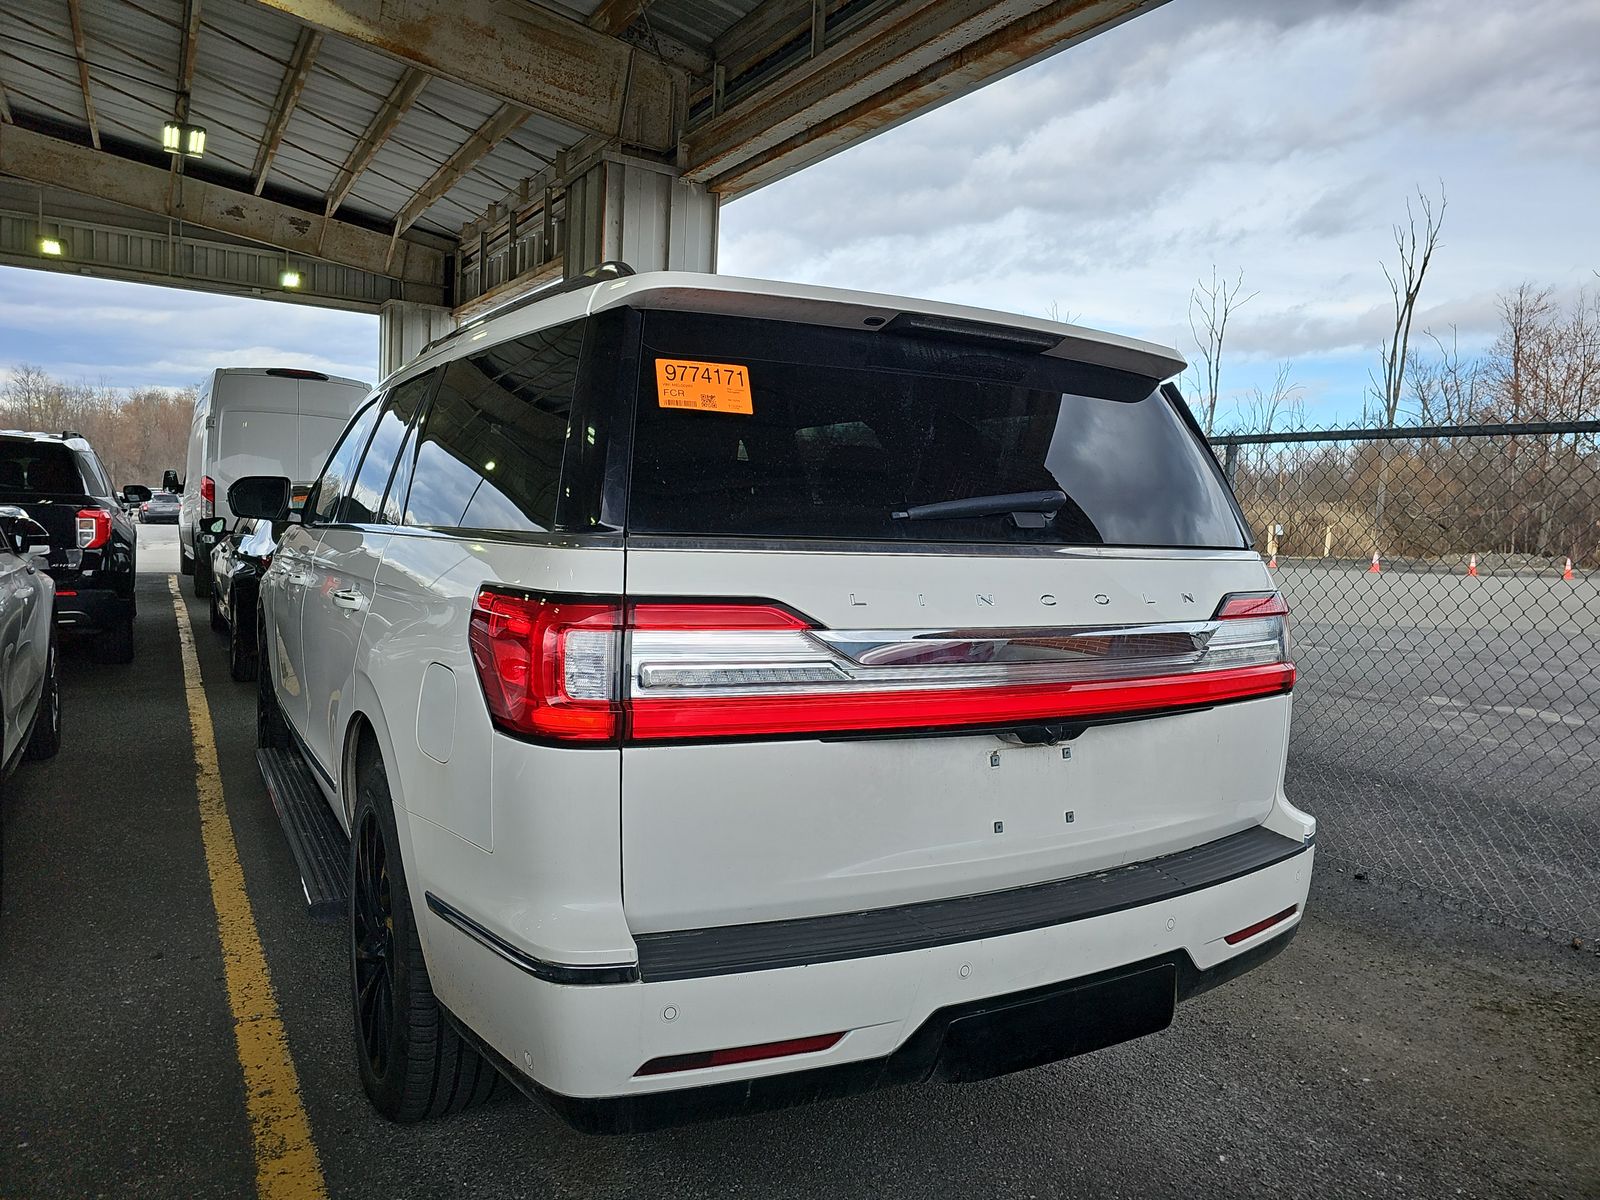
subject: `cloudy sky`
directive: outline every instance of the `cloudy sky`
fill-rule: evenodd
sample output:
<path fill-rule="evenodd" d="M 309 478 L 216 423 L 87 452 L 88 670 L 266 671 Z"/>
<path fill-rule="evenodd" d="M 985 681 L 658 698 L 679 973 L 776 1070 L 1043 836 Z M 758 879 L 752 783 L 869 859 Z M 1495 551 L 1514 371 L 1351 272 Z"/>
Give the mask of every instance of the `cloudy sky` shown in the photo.
<path fill-rule="evenodd" d="M 726 272 L 924 295 L 1043 316 L 1054 306 L 1084 322 L 1192 349 L 1186 317 L 1190 286 L 1215 265 L 1257 293 L 1231 325 L 1224 392 L 1268 386 L 1279 362 L 1288 359 L 1313 422 L 1356 417 L 1390 301 L 1378 262 L 1393 253 L 1390 230 L 1416 186 L 1450 197 L 1441 246 L 1423 296 L 1419 322 L 1476 349 L 1493 337 L 1495 294 L 1525 279 L 1572 293 L 1600 270 L 1600 0 L 1172 0 L 1165 7 L 724 208 L 720 266 Z M 0 365 L 26 360 L 88 382 L 181 384 L 222 363 L 298 363 L 371 378 L 377 326 L 372 317 L 0 269 Z"/>

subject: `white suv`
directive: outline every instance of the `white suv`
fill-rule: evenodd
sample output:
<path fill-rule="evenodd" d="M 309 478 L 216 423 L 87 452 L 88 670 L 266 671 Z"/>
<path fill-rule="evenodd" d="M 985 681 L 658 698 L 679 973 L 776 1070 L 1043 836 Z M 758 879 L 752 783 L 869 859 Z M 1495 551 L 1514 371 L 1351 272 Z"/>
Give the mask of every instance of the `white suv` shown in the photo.
<path fill-rule="evenodd" d="M 897 297 L 714 276 L 656 272 L 566 286 L 456 332 L 385 382 L 351 422 L 301 513 L 287 511 L 288 481 L 258 477 L 236 484 L 234 510 L 291 522 L 261 587 L 261 743 L 298 749 L 350 838 L 352 985 L 363 1082 L 378 1109 L 401 1120 L 445 1113 L 488 1093 L 497 1070 L 586 1130 L 615 1131 L 813 1099 L 898 1081 L 981 1078 L 1086 1052 L 1168 1026 L 1177 1002 L 1264 961 L 1289 941 L 1308 897 L 1315 823 L 1282 792 L 1292 683 L 1286 612 L 1214 460 L 1168 379 L 1184 367 L 1173 350 L 1068 325 Z"/>

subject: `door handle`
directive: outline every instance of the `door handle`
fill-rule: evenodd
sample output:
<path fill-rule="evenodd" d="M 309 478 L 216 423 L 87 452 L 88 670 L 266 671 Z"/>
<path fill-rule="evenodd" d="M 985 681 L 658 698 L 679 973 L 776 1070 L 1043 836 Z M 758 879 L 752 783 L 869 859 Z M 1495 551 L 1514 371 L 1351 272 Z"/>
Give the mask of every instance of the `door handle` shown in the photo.
<path fill-rule="evenodd" d="M 364 605 L 364 598 L 359 591 L 351 589 L 345 589 L 331 592 L 331 598 L 335 606 L 349 610 L 358 610 Z"/>

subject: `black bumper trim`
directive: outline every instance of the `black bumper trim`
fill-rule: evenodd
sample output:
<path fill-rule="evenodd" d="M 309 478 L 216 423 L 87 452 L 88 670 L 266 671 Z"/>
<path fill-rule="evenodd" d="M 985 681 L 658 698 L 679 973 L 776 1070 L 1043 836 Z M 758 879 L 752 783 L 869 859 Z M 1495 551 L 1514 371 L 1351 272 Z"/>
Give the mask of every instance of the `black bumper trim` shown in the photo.
<path fill-rule="evenodd" d="M 1077 979 L 937 1010 L 890 1056 L 724 1083 L 627 1096 L 592 1098 L 569 1097 L 546 1089 L 496 1052 L 447 1012 L 453 1024 L 522 1091 L 545 1104 L 575 1129 L 590 1134 L 627 1134 L 840 1098 L 880 1088 L 935 1079 L 957 1082 L 986 1078 L 1087 1053 L 1160 1028 L 1159 1013 L 1144 1026 L 1125 1024 L 1123 1007 L 1112 1002 L 1140 977 L 1173 990 L 1166 995 L 1181 1002 L 1245 973 L 1282 952 L 1298 930 L 1298 925 L 1207 970 L 1199 969 L 1186 952 L 1178 951 Z M 1037 1005 L 1044 1020 L 1019 1026 L 1006 1015 Z M 1027 1055 L 1029 1040 L 1044 1039 L 1035 1054 Z M 1141 992 L 1135 987 L 1126 995 L 1137 1004 Z M 1055 1014 L 1067 1028 L 1052 1028 Z M 1087 1027 L 1073 1029 L 1074 1016 Z M 1090 1001 L 1073 1005 L 1074 996 Z"/>
<path fill-rule="evenodd" d="M 826 916 L 636 935 L 640 979 L 655 982 L 775 969 L 912 951 L 1059 925 L 1158 902 L 1217 885 L 1276 864 L 1306 851 L 1312 843 L 1297 841 L 1258 826 L 1188 850 L 1109 871 L 989 893 Z"/>
<path fill-rule="evenodd" d="M 57 581 L 57 591 L 54 610 L 56 624 L 64 628 L 90 631 L 107 629 L 135 615 L 135 602 L 131 596 L 111 588 L 81 587 L 76 584 Z M 72 594 L 61 595 L 63 587 Z"/>
<path fill-rule="evenodd" d="M 637 982 L 639 978 L 638 968 L 632 964 L 584 966 L 553 963 L 530 955 L 428 891 L 425 898 L 430 911 L 452 926 L 521 970 L 546 982 L 568 985 L 611 985 Z"/>

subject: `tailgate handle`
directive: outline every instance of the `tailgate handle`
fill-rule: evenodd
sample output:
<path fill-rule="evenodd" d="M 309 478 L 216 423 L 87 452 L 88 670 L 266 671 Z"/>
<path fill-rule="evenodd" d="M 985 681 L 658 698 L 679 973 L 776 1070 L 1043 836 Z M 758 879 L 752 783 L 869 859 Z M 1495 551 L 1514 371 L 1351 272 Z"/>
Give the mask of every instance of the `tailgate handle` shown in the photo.
<path fill-rule="evenodd" d="M 332 592 L 331 597 L 334 604 L 338 607 L 350 610 L 358 610 L 363 606 L 364 600 L 362 595 L 358 590 L 346 589 Z"/>

